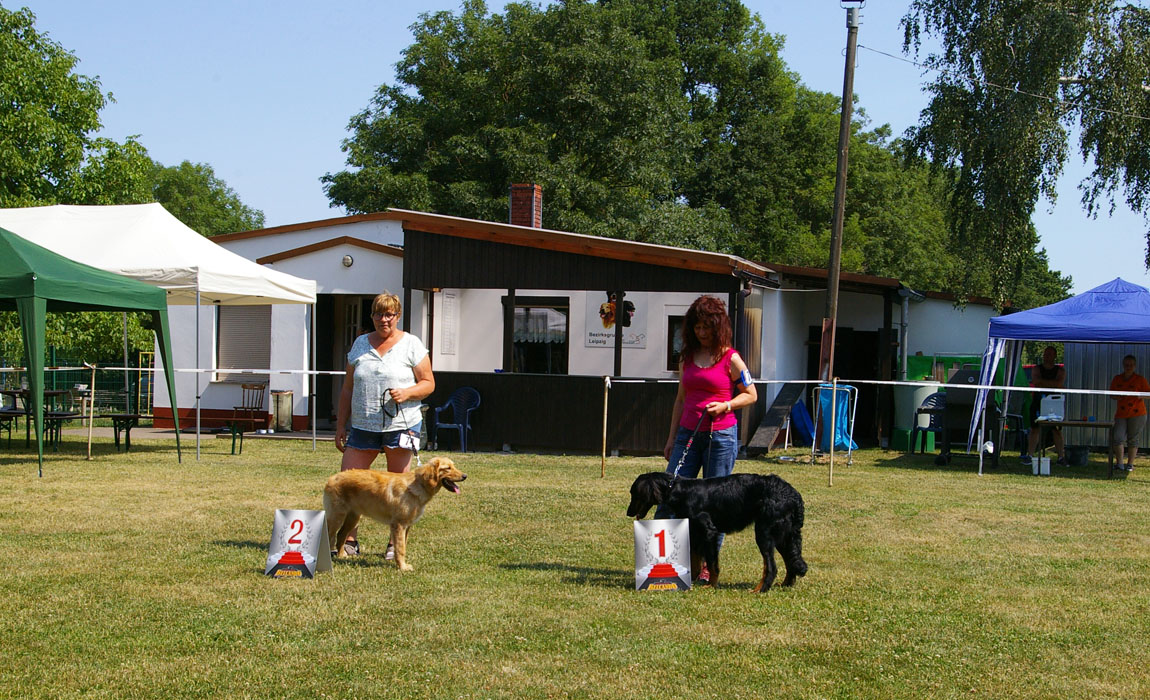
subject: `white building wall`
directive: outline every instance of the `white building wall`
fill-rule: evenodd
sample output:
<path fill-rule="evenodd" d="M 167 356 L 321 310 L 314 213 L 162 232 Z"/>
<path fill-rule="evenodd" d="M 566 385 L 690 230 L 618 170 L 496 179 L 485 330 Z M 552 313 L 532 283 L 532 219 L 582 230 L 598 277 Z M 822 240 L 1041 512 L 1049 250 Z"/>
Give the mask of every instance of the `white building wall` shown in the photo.
<path fill-rule="evenodd" d="M 377 294 L 387 290 L 398 295 L 402 300 L 402 282 L 403 258 L 349 244 L 342 244 L 265 265 L 275 270 L 299 277 L 316 280 L 318 294 Z M 351 267 L 344 267 L 343 262 L 344 255 L 351 256 L 353 261 Z"/>
<path fill-rule="evenodd" d="M 763 366 L 762 379 L 786 381 L 806 378 L 807 367 L 808 305 L 813 297 L 818 296 L 817 292 L 785 289 L 767 289 L 764 293 L 763 354 Z M 781 384 L 769 384 L 766 389 L 768 406 L 781 388 Z"/>
<path fill-rule="evenodd" d="M 911 302 L 909 306 L 908 351 L 911 356 L 919 352 L 925 355 L 944 354 L 981 355 L 986 347 L 990 318 L 998 315 L 992 307 L 968 303 L 964 309 L 955 308 L 953 301 L 929 298 L 920 303 Z M 901 307 L 896 306 L 894 316 L 896 325 L 901 323 Z"/>
<path fill-rule="evenodd" d="M 383 245 L 403 245 L 403 233 L 401 221 L 367 221 L 366 222 L 346 223 L 333 226 L 320 226 L 303 230 L 224 241 L 220 245 L 244 257 L 252 260 L 269 255 L 322 242 L 334 238 L 345 236 Z M 309 279 L 315 279 L 314 275 L 305 275 Z"/>
<path fill-rule="evenodd" d="M 433 367 L 447 371 L 491 372 L 503 366 L 503 332 L 502 299 L 506 290 L 468 290 L 452 289 L 436 294 Z M 664 378 L 675 377 L 675 372 L 666 370 L 667 340 L 667 320 L 669 316 L 683 314 L 698 295 L 693 293 L 654 293 L 632 292 L 625 297 L 646 311 L 645 348 L 623 347 L 622 372 L 625 376 Z M 568 374 L 600 376 L 614 374 L 614 350 L 612 346 L 586 346 L 586 335 L 589 322 L 592 329 L 599 325 L 599 316 L 588 317 L 588 296 L 598 304 L 604 292 L 560 290 L 516 290 L 517 301 L 534 297 L 560 297 L 569 299 Z M 454 354 L 443 353 L 452 325 L 456 336 Z M 454 296 L 455 318 L 445 309 L 444 292 Z M 628 331 L 639 330 L 634 325 Z"/>

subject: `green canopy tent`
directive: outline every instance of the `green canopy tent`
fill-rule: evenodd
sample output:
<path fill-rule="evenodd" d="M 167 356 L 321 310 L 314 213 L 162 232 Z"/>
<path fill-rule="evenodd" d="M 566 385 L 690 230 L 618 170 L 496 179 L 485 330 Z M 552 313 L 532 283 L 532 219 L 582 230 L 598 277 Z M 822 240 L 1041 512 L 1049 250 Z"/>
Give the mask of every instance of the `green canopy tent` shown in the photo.
<path fill-rule="evenodd" d="M 168 390 L 175 406 L 175 391 L 165 290 L 151 285 L 75 262 L 28 241 L 0 227 L 0 310 L 16 310 L 19 316 L 28 364 L 29 393 L 35 430 L 40 475 L 43 461 L 45 317 L 47 311 L 145 311 L 151 314 L 160 347 Z M 178 461 L 180 456 L 178 415 L 174 412 Z"/>

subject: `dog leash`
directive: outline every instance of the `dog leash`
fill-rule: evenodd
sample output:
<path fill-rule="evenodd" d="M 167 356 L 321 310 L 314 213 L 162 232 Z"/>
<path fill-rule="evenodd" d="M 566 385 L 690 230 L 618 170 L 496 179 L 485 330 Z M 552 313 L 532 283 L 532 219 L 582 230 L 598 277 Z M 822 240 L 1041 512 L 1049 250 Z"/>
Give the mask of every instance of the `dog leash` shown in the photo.
<path fill-rule="evenodd" d="M 678 479 L 680 470 L 692 445 L 696 435 L 701 427 L 703 420 L 708 416 L 705 408 L 701 414 L 698 422 L 694 430 L 691 434 L 682 453 L 673 473 L 673 478 Z M 713 437 L 713 419 L 712 421 L 712 439 Z"/>

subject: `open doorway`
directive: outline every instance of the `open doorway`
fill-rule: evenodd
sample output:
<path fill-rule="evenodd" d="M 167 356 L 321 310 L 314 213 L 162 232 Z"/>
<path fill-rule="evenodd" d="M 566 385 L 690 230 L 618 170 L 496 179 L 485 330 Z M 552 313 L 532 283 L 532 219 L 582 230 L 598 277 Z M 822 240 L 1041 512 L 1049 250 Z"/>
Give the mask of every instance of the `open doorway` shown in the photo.
<path fill-rule="evenodd" d="M 880 371 L 879 348 L 879 331 L 860 331 L 850 328 L 838 327 L 836 331 L 834 362 L 834 374 L 843 379 L 878 379 Z M 877 386 L 872 384 L 853 384 L 858 391 L 858 399 L 853 438 L 860 446 L 874 446 L 877 442 Z M 818 379 L 821 327 L 810 326 L 807 347 L 807 379 Z M 806 393 L 807 407 L 813 411 L 810 400 L 814 390 L 812 384 Z"/>

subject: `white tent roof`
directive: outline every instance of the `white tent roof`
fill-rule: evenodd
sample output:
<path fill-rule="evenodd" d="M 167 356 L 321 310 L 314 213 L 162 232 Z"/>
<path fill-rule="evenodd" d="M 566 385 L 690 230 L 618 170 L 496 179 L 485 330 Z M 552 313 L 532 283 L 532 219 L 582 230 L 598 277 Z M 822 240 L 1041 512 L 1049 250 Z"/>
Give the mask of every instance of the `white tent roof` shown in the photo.
<path fill-rule="evenodd" d="M 75 261 L 158 286 L 167 290 L 169 304 L 195 304 L 197 288 L 204 303 L 234 305 L 280 303 L 315 303 L 317 283 L 267 268 L 223 248 L 179 221 L 158 203 L 135 205 L 97 206 L 54 206 L 0 209 L 0 226 L 28 240 Z"/>

